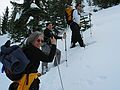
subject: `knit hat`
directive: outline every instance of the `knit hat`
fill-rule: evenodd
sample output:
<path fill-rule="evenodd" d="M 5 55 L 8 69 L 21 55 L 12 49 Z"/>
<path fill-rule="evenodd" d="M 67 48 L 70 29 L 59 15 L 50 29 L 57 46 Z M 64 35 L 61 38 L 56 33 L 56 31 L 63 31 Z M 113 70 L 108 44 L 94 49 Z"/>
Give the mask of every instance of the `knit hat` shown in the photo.
<path fill-rule="evenodd" d="M 34 32 L 28 37 L 26 41 L 26 45 L 32 45 L 34 43 L 35 39 L 44 34 L 40 33 L 42 32 L 36 31 Z"/>

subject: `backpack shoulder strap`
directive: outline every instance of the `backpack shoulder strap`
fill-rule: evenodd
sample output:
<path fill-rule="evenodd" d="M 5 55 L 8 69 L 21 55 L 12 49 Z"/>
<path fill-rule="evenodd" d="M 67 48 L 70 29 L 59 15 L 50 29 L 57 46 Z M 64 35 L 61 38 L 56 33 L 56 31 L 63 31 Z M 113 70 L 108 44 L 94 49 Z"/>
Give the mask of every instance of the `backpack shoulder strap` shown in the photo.
<path fill-rule="evenodd" d="M 73 18 L 73 13 L 75 9 L 73 9 L 71 13 L 71 17 Z"/>

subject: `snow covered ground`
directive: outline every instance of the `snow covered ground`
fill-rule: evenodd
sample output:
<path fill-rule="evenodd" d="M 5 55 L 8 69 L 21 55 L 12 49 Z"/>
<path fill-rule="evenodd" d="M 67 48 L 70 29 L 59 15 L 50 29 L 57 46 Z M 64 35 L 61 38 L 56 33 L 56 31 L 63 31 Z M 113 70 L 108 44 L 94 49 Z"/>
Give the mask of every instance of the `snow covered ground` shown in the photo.
<path fill-rule="evenodd" d="M 96 13 L 93 13 L 92 20 L 93 25 L 92 30 L 92 38 L 90 35 L 90 30 L 87 31 L 83 33 L 85 43 L 93 43 L 85 47 L 85 49 L 80 47 L 79 45 L 74 48 L 70 49 L 70 42 L 71 32 L 68 28 L 67 33 L 67 61 L 68 67 L 66 67 L 66 62 L 59 65 L 61 75 L 64 88 L 64 90 L 120 90 L 120 80 L 119 75 L 120 77 L 120 71 L 118 70 L 120 67 L 120 54 L 119 56 L 120 50 L 120 44 L 119 40 L 120 36 L 120 25 L 119 27 L 120 21 L 119 19 L 120 15 L 120 5 L 114 7 L 103 10 Z M 49 72 L 48 72 L 44 75 L 40 77 L 41 82 L 40 86 L 40 90 L 62 90 L 61 86 L 60 79 L 57 66 L 56 68 L 50 68 Z M 0 90 L 7 90 L 8 86 L 10 82 L 4 75 L 5 74 L 0 73 Z M 57 47 L 62 51 L 62 59 L 63 61 L 66 57 L 64 42 L 59 40 L 58 43 Z M 0 35 L 0 45 L 2 45 L 6 40 L 6 38 L 2 38 Z M 48 65 L 51 67 L 52 63 Z M 1 63 L 0 66 L 1 68 Z"/>

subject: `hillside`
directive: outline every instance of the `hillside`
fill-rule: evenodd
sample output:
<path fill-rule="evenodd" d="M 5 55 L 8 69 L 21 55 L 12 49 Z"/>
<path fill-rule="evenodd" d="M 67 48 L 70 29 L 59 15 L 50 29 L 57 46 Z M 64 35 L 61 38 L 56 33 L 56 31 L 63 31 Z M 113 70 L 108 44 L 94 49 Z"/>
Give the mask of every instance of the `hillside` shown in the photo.
<path fill-rule="evenodd" d="M 86 44 L 91 44 L 85 47 L 85 49 L 80 47 L 81 46 L 77 46 L 74 48 L 70 49 L 70 44 L 71 32 L 69 28 L 67 28 L 67 61 L 68 67 L 66 67 L 66 62 L 65 62 L 60 65 L 59 66 L 62 78 L 64 89 L 65 90 L 120 90 L 120 80 L 119 75 L 120 77 L 120 71 L 118 70 L 120 67 L 119 62 L 120 64 L 120 54 L 119 56 L 120 50 L 120 44 L 119 40 L 120 36 L 120 29 L 119 25 L 120 21 L 119 18 L 120 14 L 119 9 L 120 11 L 120 5 L 114 7 L 103 10 L 96 13 L 93 13 L 92 18 L 93 27 L 91 28 L 92 32 L 92 36 L 91 38 L 90 31 L 91 30 L 87 30 L 87 31 L 83 33 L 84 38 L 83 38 Z M 40 77 L 41 82 L 40 86 L 40 90 L 62 90 L 59 76 L 58 69 L 57 67 L 53 68 L 52 69 L 52 64 L 53 63 L 49 64 L 50 70 L 45 75 Z M 0 90 L 7 90 L 8 86 L 11 82 L 6 78 L 5 74 L 0 73 Z M 60 60 L 64 60 L 66 57 L 64 43 L 64 41 L 59 40 L 58 43 L 57 47 L 62 51 L 62 59 Z M 0 45 L 1 45 L 6 41 L 7 41 L 5 37 L 1 36 L 0 37 Z M 41 71 L 41 69 L 38 70 Z M 1 68 L 1 63 L 0 66 Z"/>

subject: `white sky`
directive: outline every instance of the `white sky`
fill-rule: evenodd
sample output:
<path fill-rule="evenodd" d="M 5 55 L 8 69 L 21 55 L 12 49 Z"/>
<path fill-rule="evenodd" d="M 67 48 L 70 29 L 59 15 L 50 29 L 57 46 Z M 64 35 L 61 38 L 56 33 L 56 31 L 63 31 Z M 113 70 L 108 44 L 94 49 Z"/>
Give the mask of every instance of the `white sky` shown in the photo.
<path fill-rule="evenodd" d="M 0 0 L 0 15 L 4 15 L 2 13 L 4 12 L 7 6 L 10 6 L 10 4 L 9 0 Z"/>
<path fill-rule="evenodd" d="M 63 82 L 64 88 L 64 90 L 120 90 L 120 64 L 120 40 L 119 42 L 120 34 L 120 19 L 119 21 L 120 14 L 119 9 L 120 11 L 120 5 L 114 7 L 103 10 L 96 13 L 93 13 L 92 20 L 93 25 L 92 30 L 92 37 L 90 37 L 90 30 L 87 31 L 83 33 L 85 43 L 90 43 L 95 41 L 97 43 L 92 44 L 88 46 L 84 49 L 78 46 L 72 49 L 68 48 L 70 47 L 70 42 L 71 32 L 69 29 L 67 32 L 67 51 L 68 67 L 66 67 L 66 63 L 61 64 L 60 67 Z M 41 82 L 40 86 L 40 90 L 62 90 L 61 87 L 58 71 L 57 67 L 53 68 L 51 68 L 44 76 L 40 77 Z M 4 74 L 0 73 L 0 88 L 3 90 L 7 90 L 8 86 L 10 82 L 6 77 Z M 57 47 L 62 51 L 62 60 L 65 59 L 64 41 L 59 40 L 58 43 Z M 6 41 L 5 37 L 0 37 L 0 45 L 1 45 Z M 51 67 L 52 63 L 48 65 Z M 1 63 L 0 66 L 1 68 Z"/>
<path fill-rule="evenodd" d="M 0 0 L 0 16 L 2 16 L 5 11 L 6 7 L 8 6 L 10 10 L 12 7 L 12 6 L 10 2 L 10 1 L 14 1 L 20 3 L 24 2 L 22 1 L 24 0 Z"/>

